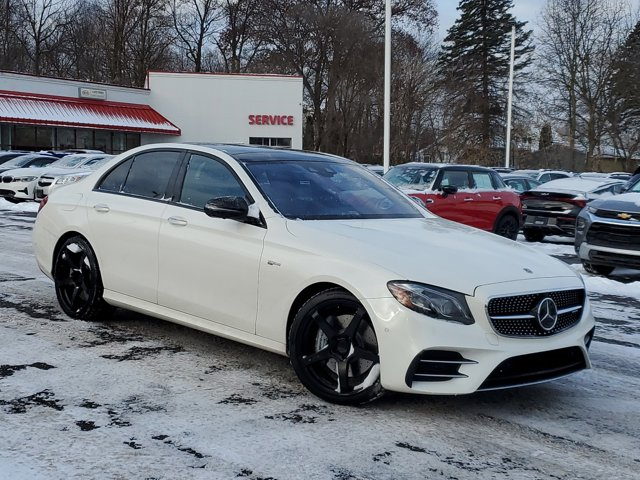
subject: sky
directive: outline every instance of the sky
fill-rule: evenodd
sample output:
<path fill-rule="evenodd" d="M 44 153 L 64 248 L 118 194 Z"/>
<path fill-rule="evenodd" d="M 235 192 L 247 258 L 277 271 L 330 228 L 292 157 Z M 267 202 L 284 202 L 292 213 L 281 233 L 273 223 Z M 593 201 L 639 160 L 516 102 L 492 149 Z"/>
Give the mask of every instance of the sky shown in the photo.
<path fill-rule="evenodd" d="M 514 7 L 512 13 L 517 20 L 529 22 L 527 26 L 535 31 L 536 27 L 537 18 L 543 7 L 546 3 L 546 0 L 513 0 Z M 447 30 L 451 27 L 457 18 L 459 13 L 456 8 L 459 4 L 459 0 L 434 0 L 439 16 L 439 32 L 438 36 L 443 39 L 446 35 Z M 630 4 L 636 9 L 640 8 L 640 0 L 629 0 Z"/>

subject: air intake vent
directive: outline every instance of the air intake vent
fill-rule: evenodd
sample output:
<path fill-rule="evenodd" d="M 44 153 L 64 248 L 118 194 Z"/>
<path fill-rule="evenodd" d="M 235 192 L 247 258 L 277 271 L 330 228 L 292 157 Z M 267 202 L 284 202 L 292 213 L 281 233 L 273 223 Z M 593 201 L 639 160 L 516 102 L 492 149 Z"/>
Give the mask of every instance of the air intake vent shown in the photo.
<path fill-rule="evenodd" d="M 459 352 L 440 350 L 425 350 L 414 359 L 409 368 L 406 375 L 406 383 L 410 388 L 414 382 L 438 382 L 447 381 L 456 378 L 467 378 L 467 375 L 461 374 L 459 371 L 460 366 L 466 364 L 476 364 L 476 361 L 465 359 Z"/>

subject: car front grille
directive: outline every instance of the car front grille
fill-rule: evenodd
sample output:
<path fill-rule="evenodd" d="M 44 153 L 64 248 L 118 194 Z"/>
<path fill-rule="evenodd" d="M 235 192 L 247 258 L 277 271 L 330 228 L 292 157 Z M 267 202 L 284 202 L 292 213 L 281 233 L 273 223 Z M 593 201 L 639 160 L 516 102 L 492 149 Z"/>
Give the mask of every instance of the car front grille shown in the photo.
<path fill-rule="evenodd" d="M 487 312 L 492 326 L 498 334 L 511 337 L 536 337 L 553 335 L 573 327 L 579 322 L 582 314 L 585 298 L 584 289 L 545 292 L 496 298 L 492 298 L 487 305 Z M 539 303 L 546 298 L 550 298 L 555 302 L 558 312 L 556 325 L 551 329 L 547 331 L 541 327 L 537 318 L 537 310 Z"/>
<path fill-rule="evenodd" d="M 15 196 L 15 191 L 12 190 L 0 189 L 0 196 L 8 197 L 12 197 Z"/>
<path fill-rule="evenodd" d="M 631 216 L 625 220 L 635 222 L 640 222 L 640 213 L 636 212 L 625 212 L 615 211 L 611 210 L 597 209 L 593 215 L 601 218 L 610 219 L 620 220 L 619 214 L 626 214 Z"/>
<path fill-rule="evenodd" d="M 624 225 L 625 224 L 612 224 L 595 222 L 589 228 L 586 238 L 587 243 L 591 245 L 629 250 L 640 251 L 640 223 Z"/>
<path fill-rule="evenodd" d="M 607 252 L 595 250 L 591 250 L 589 253 L 589 257 L 592 262 L 596 264 L 601 264 L 626 268 L 640 269 L 640 255 L 627 255 L 616 253 Z"/>
<path fill-rule="evenodd" d="M 476 364 L 476 361 L 466 359 L 459 353 L 454 351 L 440 350 L 425 350 L 415 357 L 406 373 L 405 382 L 411 388 L 414 382 L 439 382 L 451 380 L 457 378 L 467 378 L 467 375 L 462 374 L 458 371 L 461 365 L 470 364 Z"/>
<path fill-rule="evenodd" d="M 580 347 L 569 347 L 561 349 L 518 356 L 507 359 L 497 366 L 482 384 L 478 390 L 488 390 L 511 387 L 541 382 L 564 376 L 587 368 L 584 354 Z"/>

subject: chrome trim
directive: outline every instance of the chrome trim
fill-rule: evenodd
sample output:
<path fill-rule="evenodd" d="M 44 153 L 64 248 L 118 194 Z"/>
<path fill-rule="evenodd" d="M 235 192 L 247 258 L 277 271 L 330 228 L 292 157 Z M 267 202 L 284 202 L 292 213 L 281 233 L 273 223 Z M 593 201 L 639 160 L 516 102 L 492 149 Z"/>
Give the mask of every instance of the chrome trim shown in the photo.
<path fill-rule="evenodd" d="M 440 378 L 447 378 L 451 379 L 458 378 L 470 378 L 466 375 L 462 374 L 442 375 L 444 374 L 421 374 L 415 373 L 413 376 L 414 380 L 412 381 L 419 381 L 421 380 L 415 378 L 418 377 Z"/>
<path fill-rule="evenodd" d="M 466 364 L 477 364 L 478 362 L 476 361 L 463 359 L 461 360 L 427 360 L 421 359 L 418 361 L 426 363 L 448 364 L 457 364 L 461 365 Z"/>

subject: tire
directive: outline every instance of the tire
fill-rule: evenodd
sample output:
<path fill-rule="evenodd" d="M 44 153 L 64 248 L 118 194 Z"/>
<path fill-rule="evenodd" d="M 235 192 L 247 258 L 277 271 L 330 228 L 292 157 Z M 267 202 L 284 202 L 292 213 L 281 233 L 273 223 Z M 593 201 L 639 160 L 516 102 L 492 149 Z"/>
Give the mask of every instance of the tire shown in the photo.
<path fill-rule="evenodd" d="M 516 240 L 518 235 L 520 225 L 518 219 L 512 215 L 507 214 L 501 217 L 496 224 L 494 231 L 494 233 L 498 235 L 512 240 Z"/>
<path fill-rule="evenodd" d="M 582 261 L 583 267 L 587 272 L 592 274 L 599 275 L 607 276 L 611 274 L 616 267 L 601 265 L 596 265 L 589 262 Z"/>
<path fill-rule="evenodd" d="M 88 320 L 95 320 L 108 316 L 114 309 L 103 300 L 103 287 L 98 262 L 90 245 L 81 235 L 67 239 L 56 253 L 53 271 L 56 295 L 63 312 L 72 318 Z"/>
<path fill-rule="evenodd" d="M 292 365 L 302 384 L 313 394 L 329 402 L 347 405 L 356 405 L 369 402 L 381 396 L 384 391 L 381 385 L 377 337 L 367 312 L 354 296 L 336 287 L 317 294 L 307 301 L 296 314 L 289 333 L 289 352 Z"/>
<path fill-rule="evenodd" d="M 545 235 L 542 231 L 535 229 L 524 229 L 523 231 L 526 241 L 531 242 L 540 242 L 544 239 Z"/>

